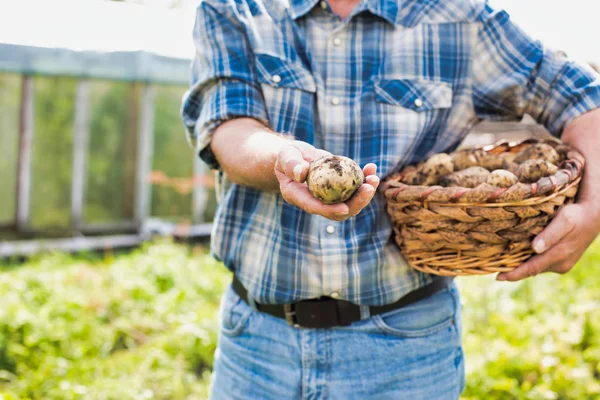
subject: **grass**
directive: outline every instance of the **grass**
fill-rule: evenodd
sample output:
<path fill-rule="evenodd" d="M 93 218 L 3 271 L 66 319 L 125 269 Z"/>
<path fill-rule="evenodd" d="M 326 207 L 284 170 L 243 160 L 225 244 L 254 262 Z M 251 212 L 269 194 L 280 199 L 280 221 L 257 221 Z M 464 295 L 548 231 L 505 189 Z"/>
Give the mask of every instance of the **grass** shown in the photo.
<path fill-rule="evenodd" d="M 102 256 L 50 254 L 31 259 L 24 264 L 5 263 L 0 269 L 0 399 L 206 399 L 216 339 L 219 297 L 230 275 L 201 248 L 192 248 L 160 240 L 127 254 Z M 468 375 L 464 399 L 600 399 L 600 244 L 596 243 L 586 254 L 575 270 L 565 276 L 545 275 L 519 283 L 494 282 L 493 277 L 459 278 L 464 304 L 464 336 Z"/>

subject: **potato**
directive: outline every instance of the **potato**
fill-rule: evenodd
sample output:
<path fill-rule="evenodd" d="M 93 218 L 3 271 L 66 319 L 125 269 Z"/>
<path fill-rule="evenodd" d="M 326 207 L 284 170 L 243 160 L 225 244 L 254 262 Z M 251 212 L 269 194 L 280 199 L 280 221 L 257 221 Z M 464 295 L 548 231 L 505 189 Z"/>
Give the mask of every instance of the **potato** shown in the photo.
<path fill-rule="evenodd" d="M 487 181 L 490 174 L 488 170 L 482 167 L 471 167 L 460 171 L 446 175 L 441 178 L 440 183 L 442 186 L 451 187 L 457 186 L 459 187 L 474 188 Z"/>
<path fill-rule="evenodd" d="M 520 164 L 528 160 L 539 159 L 547 161 L 554 164 L 559 162 L 560 157 L 557 151 L 551 146 L 547 144 L 543 143 L 537 143 L 529 146 L 518 153 L 513 161 Z"/>
<path fill-rule="evenodd" d="M 404 174 L 401 180 L 404 183 L 409 185 L 424 186 L 438 185 L 441 176 L 445 175 L 454 171 L 454 165 L 451 157 L 447 154 L 443 153 L 439 153 L 429 158 L 423 163 L 421 163 L 415 167 L 413 166 L 406 167 L 403 171 Z"/>
<path fill-rule="evenodd" d="M 443 153 L 439 153 L 431 157 L 423 164 L 422 171 L 426 178 L 422 185 L 430 186 L 439 184 L 440 178 L 444 175 L 454 172 L 454 166 L 453 162 L 452 157 L 447 154 Z"/>
<path fill-rule="evenodd" d="M 421 172 L 423 171 L 419 168 L 423 165 L 422 164 L 416 166 L 412 165 L 404 167 L 402 173 L 401 182 L 408 185 L 420 185 L 425 179 Z"/>
<path fill-rule="evenodd" d="M 511 163 L 507 163 L 509 164 L 505 165 L 504 169 L 509 171 L 516 175 L 520 166 L 519 164 L 513 162 Z"/>
<path fill-rule="evenodd" d="M 423 167 L 424 173 L 433 173 L 437 174 L 441 173 L 443 175 L 454 172 L 454 166 L 453 162 L 452 157 L 445 153 L 440 153 L 431 157 L 424 163 Z"/>
<path fill-rule="evenodd" d="M 311 194 L 323 203 L 330 204 L 345 202 L 354 194 L 364 181 L 364 174 L 361 168 L 352 160 L 346 157 L 338 156 L 326 156 L 312 162 L 309 169 L 306 181 Z"/>
<path fill-rule="evenodd" d="M 495 170 L 491 172 L 486 182 L 491 185 L 496 187 L 503 188 L 507 188 L 519 182 L 517 176 L 513 173 L 507 170 L 499 169 L 500 170 Z"/>
<path fill-rule="evenodd" d="M 509 164 L 513 163 L 517 153 L 507 152 L 509 151 L 501 153 L 498 155 L 504 160 L 505 164 Z"/>
<path fill-rule="evenodd" d="M 503 158 L 497 155 L 487 153 L 487 152 L 481 149 L 468 149 L 454 152 L 450 154 L 454 163 L 455 171 L 462 170 L 474 166 L 479 166 L 489 170 L 495 170 L 503 167 L 505 163 Z"/>
<path fill-rule="evenodd" d="M 454 166 L 455 170 L 462 170 L 477 165 L 478 155 L 477 157 L 478 152 L 483 152 L 483 150 L 476 150 L 468 149 L 466 150 L 460 150 L 452 153 L 449 155 L 453 158 Z"/>
<path fill-rule="evenodd" d="M 547 161 L 539 159 L 531 159 L 533 160 L 528 160 L 522 163 L 519 167 L 517 174 L 519 181 L 526 183 L 531 183 L 536 182 L 540 179 L 547 176 L 554 175 L 558 170 L 557 166 Z"/>
<path fill-rule="evenodd" d="M 567 159 L 568 158 L 568 154 L 571 149 L 568 145 L 563 144 L 559 144 L 555 149 L 556 151 L 559 155 L 560 159 L 559 161 L 563 161 Z"/>

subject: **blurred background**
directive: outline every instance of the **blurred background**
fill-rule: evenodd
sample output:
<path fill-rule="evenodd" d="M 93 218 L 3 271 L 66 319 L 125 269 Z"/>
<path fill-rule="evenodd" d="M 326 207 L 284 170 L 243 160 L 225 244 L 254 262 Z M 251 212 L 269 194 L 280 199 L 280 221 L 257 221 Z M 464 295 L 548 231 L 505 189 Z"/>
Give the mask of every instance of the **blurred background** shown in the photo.
<path fill-rule="evenodd" d="M 229 279 L 224 267 L 210 258 L 206 247 L 216 206 L 212 173 L 194 158 L 179 117 L 180 102 L 189 80 L 189 65 L 194 52 L 191 36 L 197 0 L 45 0 L 0 1 L 0 399 L 206 399 L 218 324 L 218 300 Z M 543 276 L 518 284 L 496 283 L 491 276 L 458 279 L 463 293 L 468 380 L 464 399 L 600 399 L 600 246 L 594 243 L 574 271 L 565 276 Z M 572 57 L 591 64 L 600 63 L 600 48 L 593 41 L 600 4 L 592 0 L 572 0 L 567 3 L 538 0 L 493 0 L 492 5 L 505 9 L 529 34 Z M 465 140 L 465 145 L 491 143 L 499 139 L 548 135 L 543 128 L 527 118 L 515 123 L 482 123 Z"/>

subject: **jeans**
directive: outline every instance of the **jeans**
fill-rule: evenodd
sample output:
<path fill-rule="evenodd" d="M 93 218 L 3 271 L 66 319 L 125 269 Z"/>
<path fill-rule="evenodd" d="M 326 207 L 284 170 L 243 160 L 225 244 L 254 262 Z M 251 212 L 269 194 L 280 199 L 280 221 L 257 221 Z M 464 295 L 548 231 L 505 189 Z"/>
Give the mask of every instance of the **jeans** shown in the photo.
<path fill-rule="evenodd" d="M 229 286 L 221 301 L 220 320 L 221 326 L 215 358 L 211 392 L 211 400 L 258 399 L 263 400 L 312 399 L 339 399 L 343 400 L 362 399 L 457 400 L 465 385 L 463 352 L 461 342 L 460 302 L 457 287 L 453 284 L 428 298 L 405 307 L 358 321 L 349 326 L 326 329 L 291 328 L 284 320 L 257 311 L 240 299 Z"/>

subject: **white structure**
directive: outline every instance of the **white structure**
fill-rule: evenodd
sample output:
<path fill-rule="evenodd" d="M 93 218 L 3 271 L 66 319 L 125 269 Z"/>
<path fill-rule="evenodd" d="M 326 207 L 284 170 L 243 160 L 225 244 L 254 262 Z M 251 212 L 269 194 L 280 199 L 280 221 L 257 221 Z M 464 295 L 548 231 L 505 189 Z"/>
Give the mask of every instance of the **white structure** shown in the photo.
<path fill-rule="evenodd" d="M 135 245 L 153 233 L 163 234 L 182 231 L 172 224 L 150 218 L 151 184 L 147 178 L 152 165 L 154 121 L 154 84 L 188 85 L 190 77 L 190 65 L 194 52 L 192 33 L 195 14 L 193 9 L 170 9 L 115 2 L 92 0 L 12 1 L 0 0 L 0 72 L 20 73 L 22 80 L 15 224 L 6 228 L 23 233 L 30 233 L 31 151 L 35 136 L 34 116 L 35 92 L 33 75 L 79 77 L 75 103 L 71 203 L 71 229 L 85 235 L 103 233 L 112 235 L 103 237 L 84 237 L 47 241 L 7 242 L 0 243 L 0 257 L 15 254 L 28 254 L 43 249 L 80 250 L 84 249 Z M 88 162 L 89 140 L 89 79 L 101 79 L 142 84 L 138 113 L 138 134 L 137 165 L 135 174 L 135 215 L 133 220 L 114 223 L 89 225 L 83 219 L 86 167 Z M 194 187 L 192 208 L 194 221 L 201 222 L 207 199 L 204 187 Z M 210 223 L 189 226 L 185 235 L 206 236 L 210 235 Z M 201 163 L 195 161 L 194 168 L 197 175 L 204 174 Z M 129 235 L 114 235 L 121 232 Z"/>

